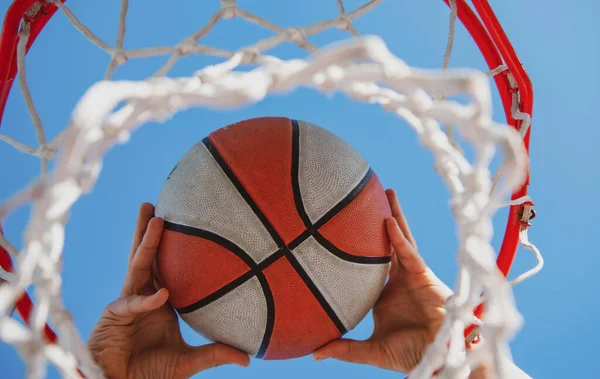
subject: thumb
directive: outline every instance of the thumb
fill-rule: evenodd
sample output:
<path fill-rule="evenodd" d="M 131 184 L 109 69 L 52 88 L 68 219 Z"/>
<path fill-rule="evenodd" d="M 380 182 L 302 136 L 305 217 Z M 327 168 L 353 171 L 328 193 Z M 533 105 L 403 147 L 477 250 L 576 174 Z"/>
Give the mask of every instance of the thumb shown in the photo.
<path fill-rule="evenodd" d="M 196 347 L 191 347 L 188 353 L 180 360 L 180 367 L 186 377 L 190 377 L 201 371 L 227 364 L 235 364 L 246 368 L 251 363 L 248 354 L 225 344 L 217 343 L 210 344 Z"/>
<path fill-rule="evenodd" d="M 348 339 L 338 339 L 316 350 L 313 354 L 314 359 L 318 361 L 329 358 L 340 360 L 346 362 L 361 364 L 369 364 L 378 366 L 377 363 L 384 358 L 383 352 L 379 345 L 369 340 L 363 341 L 359 341 Z"/>

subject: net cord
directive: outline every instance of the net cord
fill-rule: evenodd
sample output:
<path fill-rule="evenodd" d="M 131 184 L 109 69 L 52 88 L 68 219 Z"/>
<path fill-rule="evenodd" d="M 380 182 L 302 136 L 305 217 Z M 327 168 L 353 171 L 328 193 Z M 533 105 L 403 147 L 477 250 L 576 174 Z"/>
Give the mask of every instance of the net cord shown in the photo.
<path fill-rule="evenodd" d="M 255 102 L 271 92 L 287 92 L 298 86 L 307 86 L 326 91 L 338 90 L 360 100 L 376 103 L 406 119 L 436 156 L 440 173 L 453 194 L 453 207 L 462 243 L 470 242 L 488 251 L 488 258 L 494 256 L 487 239 L 491 225 L 486 225 L 473 211 L 477 210 L 489 217 L 499 205 L 502 194 L 522 181 L 518 174 L 525 169 L 521 140 L 529 135 L 528 113 L 520 111 L 521 91 L 512 91 L 511 119 L 524 120 L 519 138 L 491 121 L 488 83 L 476 72 L 447 72 L 442 80 L 431 73 L 410 68 L 390 53 L 380 39 L 371 37 L 325 50 L 325 54 L 308 61 L 284 61 L 259 53 L 285 41 L 291 41 L 313 53 L 317 49 L 306 40 L 306 36 L 336 26 L 357 36 L 351 22 L 381 1 L 373 1 L 347 14 L 341 1 L 337 1 L 340 14 L 339 18 L 301 29 L 283 29 L 237 8 L 234 1 L 222 1 L 222 7 L 206 26 L 174 48 L 141 49 L 128 52 L 123 50 L 127 1 L 122 2 L 117 42 L 114 50 L 92 34 L 61 2 L 52 0 L 53 5 L 61 9 L 76 27 L 93 42 L 111 54 L 111 60 L 104 77 L 108 79 L 116 67 L 128 59 L 166 53 L 172 55 L 155 76 L 164 76 L 177 59 L 190 53 L 200 53 L 228 57 L 224 63 L 203 69 L 191 78 L 157 78 L 138 83 L 98 83 L 84 95 L 73 115 L 73 124 L 47 146 L 41 124 L 28 91 L 22 91 L 35 126 L 40 148 L 34 149 L 2 135 L 3 140 L 17 146 L 19 150 L 41 157 L 42 171 L 40 179 L 0 207 L 0 217 L 31 198 L 37 200 L 33 220 L 27 232 L 51 238 L 53 243 L 43 247 L 44 238 L 29 237 L 23 253 L 19 253 L 3 237 L 0 241 L 18 262 L 21 271 L 11 274 L 6 269 L 3 274 L 9 281 L 0 287 L 0 298 L 10 295 L 10 301 L 0 304 L 0 312 L 24 294 L 25 282 L 35 282 L 38 301 L 29 319 L 30 331 L 3 315 L 0 324 L 0 335 L 5 341 L 16 344 L 29 364 L 28 376 L 37 377 L 47 359 L 59 367 L 65 376 L 77 374 L 77 356 L 86 377 L 102 376 L 90 358 L 61 301 L 58 268 L 68 207 L 81 195 L 90 190 L 100 171 L 102 154 L 115 142 L 124 142 L 135 127 L 152 119 L 157 119 L 190 105 L 232 106 Z M 471 311 L 480 301 L 474 290 L 463 290 L 475 281 L 478 269 L 492 281 L 479 283 L 492 307 L 501 303 L 512 305 L 512 296 L 502 276 L 498 275 L 493 260 L 478 263 L 468 247 L 460 246 L 458 256 L 461 266 L 470 267 L 471 272 L 460 271 L 457 293 L 449 302 L 449 314 L 456 313 L 463 320 L 447 320 L 421 363 L 410 377 L 428 377 L 439 367 L 444 367 L 441 374 L 448 377 L 460 377 L 479 356 L 493 350 L 494 357 L 507 347 L 503 340 L 518 328 L 520 321 L 516 308 L 509 309 L 507 320 L 487 320 L 480 330 L 497 343 L 468 357 L 452 337 L 449 351 L 443 347 L 449 336 L 463 331 L 473 317 L 458 314 Z M 196 44 L 221 18 L 240 17 L 277 32 L 276 36 L 237 52 L 229 52 Z M 481 143 L 479 160 L 472 167 L 453 145 L 448 137 L 439 135 L 440 126 L 435 119 L 451 125 L 462 125 L 461 130 L 474 144 Z M 514 170 L 510 170 L 502 188 L 478 176 L 491 158 L 494 144 L 500 144 Z M 474 97 L 474 107 L 470 108 L 447 102 L 436 105 L 422 88 L 434 94 L 439 84 L 448 86 L 450 96 L 459 87 Z M 32 41 L 29 33 L 40 25 L 24 19 L 16 52 L 20 86 L 26 87 L 24 56 Z M 49 315 L 63 338 L 52 347 L 39 339 Z M 98 103 L 95 98 L 115 94 L 116 84 L 122 95 L 105 104 L 104 112 L 88 119 L 89 105 Z M 63 144 L 62 160 L 52 178 L 44 176 L 46 163 Z M 151 108 L 158 100 L 167 101 L 174 94 L 185 97 L 153 114 L 139 110 L 141 104 Z M 249 73 L 232 72 L 239 64 L 256 63 L 264 66 Z M 110 115 L 116 102 L 135 99 L 136 103 Z M 520 241 L 539 255 L 539 251 L 527 241 L 527 228 L 522 226 Z M 464 1 L 451 1 L 452 13 L 460 18 Z M 352 59 L 368 58 L 372 64 L 351 65 Z M 507 73 L 506 65 L 499 65 L 492 70 L 492 74 Z M 32 270 L 37 266 L 46 276 L 34 278 Z M 511 207 L 530 203 L 514 197 Z M 410 93 L 401 93 L 399 87 L 411 87 Z M 154 98 L 157 89 L 168 94 Z M 511 71 L 506 76 L 518 85 Z M 389 87 L 381 87 L 375 82 L 385 82 Z M 210 95 L 220 90 L 220 99 Z M 56 199 L 57 192 L 69 195 Z M 501 301 L 495 301 L 491 293 L 495 293 Z"/>

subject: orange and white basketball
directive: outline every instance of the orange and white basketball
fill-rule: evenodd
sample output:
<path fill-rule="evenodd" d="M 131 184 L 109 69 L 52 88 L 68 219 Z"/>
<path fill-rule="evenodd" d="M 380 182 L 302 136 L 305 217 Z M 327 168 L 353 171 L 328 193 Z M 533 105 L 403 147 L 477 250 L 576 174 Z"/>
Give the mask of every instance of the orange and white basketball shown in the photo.
<path fill-rule="evenodd" d="M 165 219 L 165 228 L 157 259 L 157 267 L 161 282 L 170 292 L 170 303 L 192 328 L 208 338 L 234 346 L 256 357 L 266 359 L 288 359 L 312 353 L 315 349 L 343 335 L 357 325 L 372 308 L 384 285 L 389 270 L 391 249 L 383 220 L 392 215 L 385 193 L 377 177 L 363 158 L 345 142 L 324 129 L 306 122 L 275 117 L 246 120 L 217 130 L 188 151 L 169 175 L 159 196 L 155 214 Z"/>

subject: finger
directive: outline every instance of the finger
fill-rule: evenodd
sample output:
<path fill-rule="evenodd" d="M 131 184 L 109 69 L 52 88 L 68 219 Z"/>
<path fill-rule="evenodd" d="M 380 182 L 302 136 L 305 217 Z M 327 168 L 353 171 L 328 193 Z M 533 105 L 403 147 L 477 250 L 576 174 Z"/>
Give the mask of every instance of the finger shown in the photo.
<path fill-rule="evenodd" d="M 192 347 L 188 353 L 184 355 L 180 361 L 181 376 L 190 377 L 199 372 L 212 368 L 228 364 L 235 364 L 246 368 L 250 363 L 250 358 L 247 354 L 230 346 L 217 343 L 196 347 Z"/>
<path fill-rule="evenodd" d="M 146 231 L 149 222 L 154 215 L 154 206 L 151 204 L 146 202 L 141 204 L 139 211 L 133 238 L 131 250 L 129 255 L 128 262 L 130 264 L 136 251 L 140 244 Z"/>
<path fill-rule="evenodd" d="M 152 266 L 152 275 L 154 288 L 157 289 L 163 287 L 159 277 L 157 263 L 156 258 Z"/>
<path fill-rule="evenodd" d="M 152 291 L 153 277 L 153 265 L 160 242 L 164 225 L 164 221 L 160 218 L 154 217 L 149 223 L 142 240 L 132 260 L 129 268 L 127 274 L 123 289 L 123 295 L 129 296 L 135 294 L 146 294 L 144 293 L 137 293 L 141 290 Z"/>
<path fill-rule="evenodd" d="M 396 219 L 394 217 L 386 219 L 386 227 L 389 238 L 397 258 L 405 269 L 412 273 L 423 273 L 427 268 L 424 261 L 417 251 L 403 233 Z"/>
<path fill-rule="evenodd" d="M 148 312 L 159 308 L 165 304 L 169 296 L 169 291 L 163 288 L 153 294 L 148 296 L 137 295 L 121 298 L 112 302 L 106 307 L 106 311 L 108 312 L 119 321 L 126 323 L 130 323 L 138 314 Z"/>
<path fill-rule="evenodd" d="M 452 294 L 453 296 L 453 290 L 440 279 L 436 276 L 434 272 L 429 268 L 427 268 L 427 271 L 428 275 L 438 288 L 440 289 L 442 297 L 447 300 Z"/>
<path fill-rule="evenodd" d="M 416 242 L 410 230 L 408 223 L 404 214 L 402 211 L 395 191 L 389 188 L 386 192 L 387 197 L 391 207 L 392 215 L 396 220 L 403 234 L 410 243 L 416 251 L 417 247 Z"/>
<path fill-rule="evenodd" d="M 338 339 L 316 350 L 313 354 L 313 358 L 317 361 L 330 358 L 346 362 L 361 364 L 368 364 L 376 366 L 380 366 L 385 358 L 385 355 L 382 348 L 381 350 L 376 343 L 369 341 L 359 341 L 348 339 Z"/>

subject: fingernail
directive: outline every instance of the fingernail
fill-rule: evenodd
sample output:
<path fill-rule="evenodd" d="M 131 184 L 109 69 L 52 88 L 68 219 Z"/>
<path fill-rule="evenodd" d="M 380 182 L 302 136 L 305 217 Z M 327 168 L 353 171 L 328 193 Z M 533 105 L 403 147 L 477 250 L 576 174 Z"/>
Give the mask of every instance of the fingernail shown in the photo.
<path fill-rule="evenodd" d="M 318 354 L 314 354 L 313 357 L 315 361 L 321 361 L 327 358 L 326 356 Z"/>

